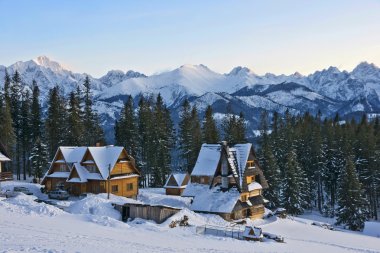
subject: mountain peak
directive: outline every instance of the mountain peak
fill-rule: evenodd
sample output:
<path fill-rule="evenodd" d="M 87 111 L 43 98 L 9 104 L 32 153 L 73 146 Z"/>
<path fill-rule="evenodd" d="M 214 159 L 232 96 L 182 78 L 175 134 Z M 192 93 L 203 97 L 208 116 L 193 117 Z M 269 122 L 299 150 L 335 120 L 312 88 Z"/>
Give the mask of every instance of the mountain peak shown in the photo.
<path fill-rule="evenodd" d="M 234 68 L 227 74 L 230 75 L 235 75 L 250 74 L 254 74 L 254 72 L 249 69 L 250 68 L 239 66 L 238 66 Z"/>
<path fill-rule="evenodd" d="M 61 71 L 65 69 L 57 62 L 51 60 L 46 56 L 38 56 L 37 58 L 33 59 L 33 63 L 34 61 L 37 65 L 48 68 L 54 71 Z"/>

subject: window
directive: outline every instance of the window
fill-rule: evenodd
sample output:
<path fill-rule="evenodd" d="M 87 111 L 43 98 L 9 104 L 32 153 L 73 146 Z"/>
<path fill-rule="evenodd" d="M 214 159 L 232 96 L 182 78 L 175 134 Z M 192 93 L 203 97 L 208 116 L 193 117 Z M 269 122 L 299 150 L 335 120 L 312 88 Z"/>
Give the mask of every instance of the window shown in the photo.
<path fill-rule="evenodd" d="M 244 202 L 248 201 L 247 200 L 247 195 L 242 195 L 241 197 L 241 201 Z"/>
<path fill-rule="evenodd" d="M 255 181 L 255 176 L 247 176 L 247 184 L 249 184 Z"/>
<path fill-rule="evenodd" d="M 95 165 L 86 165 L 87 170 L 91 173 L 96 173 L 97 172 L 96 167 Z"/>
<path fill-rule="evenodd" d="M 133 183 L 127 183 L 127 191 L 132 191 L 133 189 Z"/>
<path fill-rule="evenodd" d="M 111 191 L 114 192 L 118 192 L 118 185 L 112 185 L 111 187 Z"/>
<path fill-rule="evenodd" d="M 254 161 L 247 161 L 247 167 L 254 167 Z"/>
<path fill-rule="evenodd" d="M 59 167 L 59 171 L 62 172 L 66 172 L 66 168 L 67 168 L 65 164 L 60 164 Z"/>

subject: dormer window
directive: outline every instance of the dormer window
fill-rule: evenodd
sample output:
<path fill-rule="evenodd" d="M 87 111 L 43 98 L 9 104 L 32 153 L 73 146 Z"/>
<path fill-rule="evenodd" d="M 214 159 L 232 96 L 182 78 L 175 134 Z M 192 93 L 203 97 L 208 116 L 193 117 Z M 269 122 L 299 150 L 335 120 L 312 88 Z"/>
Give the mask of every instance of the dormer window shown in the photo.
<path fill-rule="evenodd" d="M 90 173 L 96 173 L 97 171 L 95 164 L 88 164 L 87 163 L 86 168 Z"/>
<path fill-rule="evenodd" d="M 66 172 L 67 170 L 67 168 L 65 164 L 60 164 L 59 167 L 59 171 L 62 172 Z"/>

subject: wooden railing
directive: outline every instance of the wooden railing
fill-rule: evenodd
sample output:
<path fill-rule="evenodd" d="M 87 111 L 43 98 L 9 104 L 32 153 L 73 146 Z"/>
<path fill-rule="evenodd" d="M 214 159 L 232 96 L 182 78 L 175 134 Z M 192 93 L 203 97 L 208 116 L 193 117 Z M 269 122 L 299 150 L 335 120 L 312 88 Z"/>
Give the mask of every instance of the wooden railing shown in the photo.
<path fill-rule="evenodd" d="M 0 172 L 0 181 L 4 181 L 13 180 L 13 176 L 12 172 Z"/>

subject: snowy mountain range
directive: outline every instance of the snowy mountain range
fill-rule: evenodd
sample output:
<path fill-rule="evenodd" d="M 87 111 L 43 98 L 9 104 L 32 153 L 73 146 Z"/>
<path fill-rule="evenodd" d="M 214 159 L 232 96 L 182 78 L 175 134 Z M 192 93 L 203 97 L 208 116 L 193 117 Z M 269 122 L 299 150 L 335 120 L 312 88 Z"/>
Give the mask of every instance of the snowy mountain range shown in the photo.
<path fill-rule="evenodd" d="M 249 124 L 250 129 L 255 129 L 262 110 L 283 113 L 288 109 L 294 114 L 303 113 L 307 111 L 315 115 L 319 109 L 324 116 L 332 117 L 338 112 L 344 117 L 358 116 L 364 113 L 373 115 L 380 114 L 380 68 L 367 62 L 362 62 L 351 72 L 341 71 L 334 66 L 305 76 L 297 72 L 291 75 L 277 75 L 269 73 L 261 76 L 246 67 L 236 67 L 226 74 L 217 73 L 203 65 L 185 65 L 173 70 L 149 76 L 133 71 L 112 70 L 99 79 L 89 76 L 92 83 L 95 105 L 103 120 L 104 127 L 107 131 L 108 139 L 112 139 L 113 123 L 128 95 L 132 95 L 137 101 L 139 94 L 156 94 L 160 93 L 173 113 L 174 121 L 178 120 L 178 112 L 182 101 L 187 98 L 200 109 L 201 115 L 208 104 L 212 105 L 217 118 L 222 117 L 226 112 L 227 105 L 230 104 L 233 112 L 237 114 L 243 110 Z M 43 55 L 33 60 L 23 62 L 19 61 L 7 67 L 0 65 L 0 80 L 4 79 L 6 69 L 11 75 L 16 69 L 20 72 L 25 88 L 30 87 L 34 78 L 39 85 L 44 103 L 49 89 L 56 85 L 60 86 L 64 93 L 68 93 L 82 84 L 86 74 L 75 73 L 63 67 L 58 63 Z M 4 82 L 0 82 L 1 88 Z"/>

